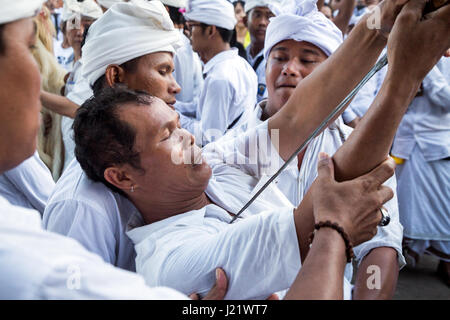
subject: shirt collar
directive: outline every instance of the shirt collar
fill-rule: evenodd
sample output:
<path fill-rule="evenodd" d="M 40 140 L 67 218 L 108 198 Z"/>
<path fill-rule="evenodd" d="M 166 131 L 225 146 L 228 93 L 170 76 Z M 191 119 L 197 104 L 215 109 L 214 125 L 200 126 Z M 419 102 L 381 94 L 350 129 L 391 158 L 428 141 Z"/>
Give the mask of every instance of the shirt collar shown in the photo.
<path fill-rule="evenodd" d="M 231 59 L 238 56 L 238 49 L 234 48 L 232 48 L 232 49 L 221 52 L 213 57 L 213 58 L 206 63 L 203 72 L 205 74 L 209 72 L 216 65 L 228 59 Z"/>

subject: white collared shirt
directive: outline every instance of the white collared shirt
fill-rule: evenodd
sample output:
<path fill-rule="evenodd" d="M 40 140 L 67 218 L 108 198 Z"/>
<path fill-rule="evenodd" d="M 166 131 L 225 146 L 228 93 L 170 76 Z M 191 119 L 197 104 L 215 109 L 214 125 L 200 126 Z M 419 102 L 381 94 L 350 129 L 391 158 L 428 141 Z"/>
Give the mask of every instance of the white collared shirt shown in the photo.
<path fill-rule="evenodd" d="M 181 126 L 196 136 L 196 141 L 200 146 L 216 140 L 223 135 L 234 122 L 238 120 L 245 110 L 252 107 L 256 102 L 256 86 L 257 81 L 256 74 L 245 60 L 238 55 L 237 49 L 231 49 L 220 53 L 213 57 L 205 66 L 203 72 L 206 77 L 199 99 L 198 103 L 195 107 L 179 102 L 176 103 L 175 107 L 180 113 L 180 117 Z M 194 118 L 185 115 L 182 111 L 196 109 L 196 113 Z"/>
<path fill-rule="evenodd" d="M 89 252 L 75 240 L 42 229 L 39 212 L 12 205 L 5 199 L 0 196 L 0 299 L 28 299 L 164 299 L 186 299 L 187 297 L 169 288 L 149 288 L 142 277 L 136 274 L 122 270 L 102 261 L 100 257 Z"/>
<path fill-rule="evenodd" d="M 131 230 L 128 234 L 135 244 L 137 272 L 143 275 L 149 285 L 163 285 L 172 287 L 184 293 L 197 292 L 204 295 L 214 284 L 214 272 L 217 267 L 223 267 L 228 277 L 229 281 L 226 299 L 264 299 L 275 292 L 287 289 L 294 281 L 301 266 L 300 254 L 293 215 L 294 207 L 273 184 L 257 199 L 237 221 L 230 225 L 232 217 L 228 212 L 236 214 L 270 173 L 279 167 L 278 155 L 269 137 L 267 121 L 260 126 L 231 139 L 225 137 L 205 147 L 203 155 L 214 173 L 205 192 L 215 204 L 209 205 L 201 209 L 183 213 L 155 223 Z M 348 281 L 344 280 L 344 296 L 349 299 L 351 287 Z"/>
<path fill-rule="evenodd" d="M 353 129 L 345 125 L 340 116 L 335 122 L 328 127 L 309 144 L 304 155 L 300 169 L 298 171 L 298 160 L 296 157 L 273 183 L 278 187 L 294 206 L 298 206 L 304 197 L 317 176 L 317 172 L 318 156 L 320 152 L 324 152 L 332 156 L 347 139 L 353 131 Z M 384 184 L 394 190 L 394 198 L 387 202 L 385 206 L 389 213 L 391 218 L 390 224 L 385 227 L 378 227 L 378 232 L 376 236 L 370 240 L 361 244 L 354 248 L 355 255 L 359 262 L 374 248 L 385 246 L 390 247 L 396 250 L 398 255 L 399 267 L 403 267 L 405 264 L 401 246 L 403 233 L 403 228 L 399 221 L 398 204 L 396 193 L 396 179 L 394 175 Z M 241 127 L 234 130 L 228 134 L 230 135 L 251 129 L 263 123 L 261 119 L 265 102 L 265 100 L 255 107 L 252 113 L 247 114 Z M 352 265 L 348 264 L 346 268 L 346 277 L 351 280 L 352 274 Z"/>
<path fill-rule="evenodd" d="M 414 98 L 403 118 L 395 137 L 392 152 L 393 155 L 404 159 L 409 159 L 415 145 L 418 145 L 426 161 L 432 161 L 446 158 L 450 156 L 450 58 L 442 58 L 439 62 L 427 75 L 422 82 L 423 88 L 423 95 Z"/>
<path fill-rule="evenodd" d="M 26 160 L 16 167 L 0 175 L 0 195 L 7 199 L 12 204 L 23 207 L 37 210 L 42 215 L 44 211 L 47 201 L 55 186 L 55 183 L 49 170 L 39 157 L 37 150 L 33 156 Z"/>
<path fill-rule="evenodd" d="M 78 162 L 74 159 L 58 181 L 54 191 L 49 200 L 43 216 L 43 221 L 45 229 L 76 239 L 90 251 L 102 257 L 104 261 L 126 270 L 135 271 L 135 255 L 132 242 L 125 234 L 130 225 L 134 227 L 142 225 L 142 218 L 133 204 L 125 197 L 111 190 L 101 183 L 90 180 L 83 171 Z"/>

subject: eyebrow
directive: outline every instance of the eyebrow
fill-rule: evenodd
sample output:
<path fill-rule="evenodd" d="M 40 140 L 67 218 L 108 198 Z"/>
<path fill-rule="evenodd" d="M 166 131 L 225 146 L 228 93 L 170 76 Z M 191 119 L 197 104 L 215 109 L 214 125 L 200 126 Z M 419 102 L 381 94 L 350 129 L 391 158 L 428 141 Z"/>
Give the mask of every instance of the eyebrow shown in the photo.
<path fill-rule="evenodd" d="M 318 56 L 319 56 L 319 54 L 316 50 L 312 49 L 302 49 L 302 53 L 312 54 Z"/>
<path fill-rule="evenodd" d="M 168 121 L 160 128 L 159 133 L 172 126 L 173 123 L 175 123 L 175 127 L 176 127 L 180 119 L 180 114 L 178 113 L 176 113 L 177 115 L 176 119 L 173 119 Z"/>

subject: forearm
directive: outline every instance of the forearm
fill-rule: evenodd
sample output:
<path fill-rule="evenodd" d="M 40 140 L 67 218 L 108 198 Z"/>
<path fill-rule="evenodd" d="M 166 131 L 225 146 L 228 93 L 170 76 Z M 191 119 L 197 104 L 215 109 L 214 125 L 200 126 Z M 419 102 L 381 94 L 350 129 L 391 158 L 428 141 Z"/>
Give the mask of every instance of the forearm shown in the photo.
<path fill-rule="evenodd" d="M 53 94 L 41 90 L 41 103 L 47 108 L 61 115 L 69 117 L 74 119 L 77 109 L 80 107 L 65 97 Z"/>
<path fill-rule="evenodd" d="M 353 299 L 358 300 L 391 299 L 395 292 L 399 270 L 397 254 L 396 249 L 385 247 L 380 247 L 374 249 L 364 258 L 359 267 L 357 272 L 353 296 Z"/>
<path fill-rule="evenodd" d="M 307 258 L 294 282 L 284 299 L 343 299 L 343 279 L 346 262 L 345 248 L 345 244 L 339 233 L 329 228 L 322 228 L 316 232 L 315 238 Z"/>
<path fill-rule="evenodd" d="M 349 180 L 362 175 L 368 172 L 385 160 L 388 155 L 391 145 L 399 124 L 408 106 L 416 93 L 420 83 L 413 81 L 399 79 L 399 76 L 394 76 L 389 72 L 381 89 L 365 116 L 361 120 L 358 125 L 349 138 L 338 150 L 333 157 L 335 168 L 336 181 L 340 181 Z"/>
<path fill-rule="evenodd" d="M 301 81 L 284 107 L 277 113 L 269 119 L 269 129 L 280 129 L 280 154 L 285 161 L 293 153 L 348 94 L 368 72 L 378 58 L 380 53 L 386 44 L 386 39 L 375 30 L 368 30 L 365 21 L 368 17 L 364 17 L 362 22 L 357 25 L 351 34 L 336 52 L 332 55 L 307 77 Z"/>

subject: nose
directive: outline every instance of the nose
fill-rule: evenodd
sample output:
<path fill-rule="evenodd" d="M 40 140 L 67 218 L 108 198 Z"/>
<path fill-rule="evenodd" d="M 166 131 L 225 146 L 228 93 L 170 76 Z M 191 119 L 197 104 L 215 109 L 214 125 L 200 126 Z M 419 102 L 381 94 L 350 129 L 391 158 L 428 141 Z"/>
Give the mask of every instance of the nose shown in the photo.
<path fill-rule="evenodd" d="M 174 75 L 171 75 L 172 79 L 171 84 L 169 87 L 169 89 L 170 93 L 175 95 L 181 92 L 181 88 L 173 76 Z"/>
<path fill-rule="evenodd" d="M 295 59 L 290 59 L 283 67 L 283 68 L 282 72 L 284 76 L 288 76 L 297 77 L 301 76 L 301 65 L 297 58 L 293 58 Z"/>

